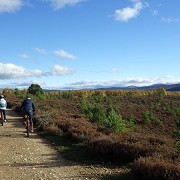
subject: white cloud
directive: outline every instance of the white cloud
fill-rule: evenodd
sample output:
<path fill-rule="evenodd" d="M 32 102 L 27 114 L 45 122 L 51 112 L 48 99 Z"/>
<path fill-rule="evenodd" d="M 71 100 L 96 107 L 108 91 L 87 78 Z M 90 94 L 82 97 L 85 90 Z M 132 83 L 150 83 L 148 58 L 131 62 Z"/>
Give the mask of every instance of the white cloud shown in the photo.
<path fill-rule="evenodd" d="M 71 74 L 72 73 L 72 69 L 70 69 L 70 68 L 57 65 L 55 65 L 52 70 L 52 75 L 62 75 Z"/>
<path fill-rule="evenodd" d="M 121 70 L 117 68 L 114 68 L 113 67 L 112 72 L 119 72 Z"/>
<path fill-rule="evenodd" d="M 128 7 L 121 9 L 116 10 L 114 15 L 115 19 L 115 20 L 123 22 L 128 22 L 129 20 L 138 16 L 142 8 L 148 6 L 148 4 L 143 5 L 143 3 L 139 0 L 130 0 L 133 2 L 133 6 L 132 7 Z"/>
<path fill-rule="evenodd" d="M 3 80 L 10 79 L 23 78 L 37 76 L 41 76 L 46 74 L 44 73 L 40 70 L 30 70 L 23 67 L 12 64 L 4 64 L 0 63 L 0 79 Z"/>
<path fill-rule="evenodd" d="M 75 57 L 77 56 L 72 55 L 65 51 L 61 49 L 59 50 L 54 51 L 54 55 L 55 53 L 58 57 L 59 56 L 63 58 L 72 59 L 72 60 L 77 58 Z"/>
<path fill-rule="evenodd" d="M 42 1 L 49 2 L 50 2 L 52 7 L 53 7 L 54 10 L 58 10 L 64 8 L 66 6 L 72 6 L 77 4 L 85 0 L 44 0 Z"/>
<path fill-rule="evenodd" d="M 25 54 L 19 54 L 19 57 L 25 59 L 30 59 L 31 57 L 29 55 Z"/>
<path fill-rule="evenodd" d="M 63 75 L 72 74 L 73 70 L 67 67 L 65 67 L 57 65 L 54 66 L 51 72 L 44 72 L 40 70 L 34 69 L 36 70 L 33 70 L 27 69 L 21 66 L 16 66 L 18 65 L 7 63 L 9 64 L 4 64 L 0 63 L 0 80 L 7 80 L 21 78 L 33 77 L 48 76 L 59 76 Z"/>
<path fill-rule="evenodd" d="M 34 50 L 41 54 L 46 55 L 49 53 L 45 50 L 40 48 L 34 48 Z"/>
<path fill-rule="evenodd" d="M 6 12 L 11 13 L 16 11 L 20 9 L 24 4 L 23 0 L 0 0 L 0 13 L 4 13 Z"/>
<path fill-rule="evenodd" d="M 161 21 L 168 23 L 179 23 L 180 21 L 180 19 L 178 18 L 161 18 Z"/>

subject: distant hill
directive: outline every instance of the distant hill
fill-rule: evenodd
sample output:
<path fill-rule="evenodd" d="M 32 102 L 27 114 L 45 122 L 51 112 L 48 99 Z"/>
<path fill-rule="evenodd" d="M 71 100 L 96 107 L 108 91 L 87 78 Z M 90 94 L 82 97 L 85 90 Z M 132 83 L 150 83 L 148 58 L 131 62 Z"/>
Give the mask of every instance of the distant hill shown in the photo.
<path fill-rule="evenodd" d="M 171 91 L 180 91 L 180 84 L 176 84 L 176 85 L 173 86 L 173 85 L 169 88 L 166 90 Z"/>
<path fill-rule="evenodd" d="M 169 85 L 165 84 L 153 84 L 155 85 L 141 87 L 137 89 L 151 90 L 161 88 L 167 89 L 165 90 L 169 91 L 180 91 L 180 84 L 173 84 Z"/>
<path fill-rule="evenodd" d="M 103 88 L 105 87 L 101 88 L 96 88 L 99 90 L 109 90 L 107 89 L 112 90 L 117 90 L 115 89 L 119 90 L 117 89 L 121 90 L 119 89 L 126 90 L 152 90 L 162 88 L 166 89 L 168 91 L 180 91 L 180 84 L 173 84 L 169 85 L 165 84 L 152 84 L 154 85 L 146 86 L 139 87 L 137 86 L 118 87 L 111 87 Z"/>

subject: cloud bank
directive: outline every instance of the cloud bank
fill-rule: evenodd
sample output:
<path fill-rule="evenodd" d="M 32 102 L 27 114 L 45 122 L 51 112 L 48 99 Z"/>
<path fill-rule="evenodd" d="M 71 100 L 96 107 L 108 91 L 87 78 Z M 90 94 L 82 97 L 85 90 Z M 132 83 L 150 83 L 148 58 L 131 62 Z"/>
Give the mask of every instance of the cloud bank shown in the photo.
<path fill-rule="evenodd" d="M 14 12 L 18 10 L 24 5 L 24 1 L 22 0 L 0 0 L 0 13 L 6 13 L 4 12 L 10 13 Z"/>
<path fill-rule="evenodd" d="M 180 83 L 180 78 L 174 78 L 170 76 L 165 76 L 167 77 L 155 78 L 128 78 L 124 80 L 120 80 L 102 81 L 80 81 L 75 83 L 67 84 L 60 88 L 65 89 L 94 89 L 101 88 L 118 87 L 127 87 L 136 86 L 138 87 L 147 86 L 155 84 L 176 84 Z"/>
<path fill-rule="evenodd" d="M 23 78 L 33 77 L 48 76 L 59 76 L 63 75 L 70 74 L 74 71 L 73 70 L 67 67 L 65 67 L 57 65 L 54 66 L 51 72 L 44 72 L 40 70 L 30 70 L 23 67 L 8 63 L 9 64 L 4 64 L 0 63 L 0 80 L 18 79 Z"/>
<path fill-rule="evenodd" d="M 0 79 L 3 80 L 12 79 L 23 78 L 35 76 L 36 77 L 44 75 L 44 73 L 40 70 L 29 70 L 23 67 L 14 65 L 15 64 L 4 64 L 0 63 Z"/>
<path fill-rule="evenodd" d="M 0 0 L 0 13 L 12 13 L 17 11 L 22 8 L 22 6 L 26 5 L 30 5 L 31 6 L 28 2 L 27 0 Z M 73 6 L 85 0 L 42 0 L 40 1 L 50 3 L 51 7 L 55 10 L 58 10 L 63 8 L 67 6 Z"/>

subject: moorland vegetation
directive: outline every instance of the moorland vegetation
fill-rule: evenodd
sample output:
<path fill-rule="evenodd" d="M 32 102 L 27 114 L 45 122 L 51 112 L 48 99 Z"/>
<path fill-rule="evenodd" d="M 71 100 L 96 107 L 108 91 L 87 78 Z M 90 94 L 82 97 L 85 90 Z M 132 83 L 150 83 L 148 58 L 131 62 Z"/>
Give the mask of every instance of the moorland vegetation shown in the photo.
<path fill-rule="evenodd" d="M 32 85 L 27 90 L 9 89 L 3 89 L 3 93 L 9 103 L 9 107 L 13 107 L 18 112 L 22 101 L 28 94 L 31 96 L 36 106 L 35 120 L 37 126 L 40 130 L 56 136 L 63 133 L 72 138 L 75 142 L 84 144 L 92 154 L 113 163 L 120 164 L 127 164 L 133 177 L 139 179 L 180 179 L 180 96 L 180 92 L 168 92 L 163 88 L 152 90 L 80 90 L 54 91 L 44 92 L 40 86 Z"/>

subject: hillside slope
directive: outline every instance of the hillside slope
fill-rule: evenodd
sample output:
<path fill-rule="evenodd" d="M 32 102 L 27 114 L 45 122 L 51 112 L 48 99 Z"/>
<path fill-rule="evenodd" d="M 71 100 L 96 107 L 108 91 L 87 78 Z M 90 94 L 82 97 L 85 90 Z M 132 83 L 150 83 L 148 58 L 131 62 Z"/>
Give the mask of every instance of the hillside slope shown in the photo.
<path fill-rule="evenodd" d="M 85 166 L 81 164 L 66 160 L 62 157 L 60 153 L 53 149 L 52 146 L 42 139 L 35 133 L 30 134 L 30 138 L 25 137 L 25 129 L 22 123 L 22 118 L 16 114 L 13 110 L 8 109 L 7 114 L 8 114 L 6 123 L 4 123 L 4 126 L 0 126 L 0 143 L 1 145 L 0 162 L 1 169 L 0 174 L 0 179 L 14 180 L 37 179 L 51 179 L 55 180 L 66 179 L 80 180 L 89 179 L 99 179 L 101 175 L 106 174 L 112 174 L 114 170 L 102 167 L 90 166 Z"/>

